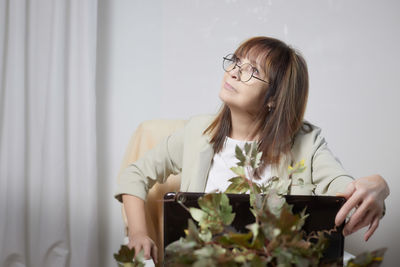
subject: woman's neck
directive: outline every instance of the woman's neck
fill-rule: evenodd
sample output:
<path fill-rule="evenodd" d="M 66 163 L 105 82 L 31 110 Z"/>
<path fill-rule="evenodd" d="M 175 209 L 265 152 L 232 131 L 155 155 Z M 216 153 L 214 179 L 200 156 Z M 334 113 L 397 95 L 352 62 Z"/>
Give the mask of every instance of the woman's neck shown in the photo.
<path fill-rule="evenodd" d="M 255 134 L 255 129 L 257 125 L 253 116 L 247 113 L 235 111 L 231 109 L 231 113 L 232 129 L 230 136 L 233 139 L 239 140 L 250 141 L 257 140 L 258 138 L 258 134 Z"/>

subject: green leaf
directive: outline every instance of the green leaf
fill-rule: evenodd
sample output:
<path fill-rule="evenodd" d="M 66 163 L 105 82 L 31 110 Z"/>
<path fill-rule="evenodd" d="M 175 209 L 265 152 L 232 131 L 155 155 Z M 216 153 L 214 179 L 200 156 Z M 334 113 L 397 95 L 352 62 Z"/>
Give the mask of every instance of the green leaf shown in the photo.
<path fill-rule="evenodd" d="M 117 262 L 118 266 L 129 267 L 144 267 L 144 252 L 145 251 L 141 250 L 136 257 L 134 257 L 135 253 L 135 252 L 134 248 L 130 249 L 126 246 L 125 245 L 121 245 L 119 252 L 116 254 L 114 254 L 114 258 Z"/>
<path fill-rule="evenodd" d="M 250 239 L 251 241 L 252 236 L 253 236 L 251 232 L 245 233 L 238 233 L 230 232 L 224 236 L 225 238 L 225 242 L 230 242 L 228 243 L 233 244 L 241 246 L 246 248 L 251 246 Z"/>
<path fill-rule="evenodd" d="M 275 177 L 271 177 L 273 178 L 269 181 L 268 190 L 269 190 L 279 195 L 284 195 L 288 193 L 292 180 L 290 179 L 282 179 Z"/>
<path fill-rule="evenodd" d="M 246 257 L 243 255 L 238 255 L 234 257 L 235 262 L 242 263 L 246 262 Z"/>
<path fill-rule="evenodd" d="M 236 157 L 239 161 L 238 166 L 244 166 L 246 159 L 246 158 L 239 146 L 236 145 L 235 150 L 235 155 Z"/>
<path fill-rule="evenodd" d="M 267 196 L 267 206 L 270 212 L 277 217 L 279 217 L 281 213 L 282 208 L 286 202 L 285 201 L 284 197 L 281 196 L 276 194 L 271 194 Z"/>
<path fill-rule="evenodd" d="M 235 217 L 235 213 L 231 213 L 231 211 L 229 210 L 225 210 L 227 211 L 223 211 L 221 215 L 223 224 L 226 225 L 230 225 L 233 221 Z"/>
<path fill-rule="evenodd" d="M 262 154 L 264 153 L 260 152 L 256 154 L 254 167 L 255 169 L 259 167 L 261 162 Z"/>
<path fill-rule="evenodd" d="M 213 193 L 211 194 L 207 194 L 200 198 L 199 197 L 198 203 L 201 209 L 189 208 L 190 213 L 195 220 L 199 222 L 199 224 L 202 234 L 206 230 L 210 230 L 213 235 L 222 231 L 223 231 L 225 225 L 230 225 L 234 219 L 235 215 L 232 211 L 232 207 L 229 203 L 229 199 L 226 194 L 220 193 Z"/>
<path fill-rule="evenodd" d="M 263 267 L 267 264 L 265 264 L 265 260 L 263 260 L 257 255 L 255 255 L 251 261 L 250 266 L 255 267 Z"/>
<path fill-rule="evenodd" d="M 256 221 L 255 223 L 248 225 L 245 227 L 251 231 L 253 236 L 252 243 L 254 243 L 254 242 L 258 236 L 259 230 L 259 225 Z"/>
<path fill-rule="evenodd" d="M 194 250 L 194 254 L 198 257 L 211 257 L 209 256 L 213 255 L 214 250 L 213 247 L 209 246 L 204 246 L 206 247 L 203 247 L 195 251 Z"/>
<path fill-rule="evenodd" d="M 252 183 L 253 190 L 252 193 L 254 192 L 256 194 L 260 194 L 262 192 L 260 187 L 257 183 L 253 182 L 255 183 Z"/>
<path fill-rule="evenodd" d="M 191 207 L 190 206 L 189 211 L 190 213 L 193 218 L 194 219 L 198 222 L 202 222 L 207 216 L 207 213 L 200 209 Z"/>
<path fill-rule="evenodd" d="M 135 253 L 135 249 L 134 248 L 130 249 L 126 246 L 125 245 L 121 245 L 120 249 L 117 254 L 114 254 L 114 259 L 117 261 L 122 263 L 127 262 L 132 262 L 134 258 Z"/>
<path fill-rule="evenodd" d="M 250 164 L 251 166 L 254 170 L 258 168 L 260 164 L 262 155 L 262 152 L 258 152 L 258 146 L 256 142 L 253 142 L 251 146 L 251 150 L 250 159 L 251 157 Z"/>
<path fill-rule="evenodd" d="M 228 181 L 230 181 L 232 183 L 241 183 L 243 181 L 243 177 L 237 176 L 239 177 L 234 177 L 229 179 Z"/>
<path fill-rule="evenodd" d="M 188 228 L 189 229 L 185 230 L 186 238 L 186 240 L 191 241 L 199 241 L 199 235 L 200 235 L 196 225 L 195 224 L 192 219 L 188 219 Z"/>
<path fill-rule="evenodd" d="M 250 195 L 250 200 L 249 198 L 250 204 L 251 206 L 255 206 L 256 196 L 255 194 L 251 192 Z"/>
<path fill-rule="evenodd" d="M 244 167 L 240 166 L 236 166 L 238 167 L 233 167 L 229 169 L 231 170 L 237 175 L 242 176 L 240 177 L 245 177 L 245 171 Z"/>
<path fill-rule="evenodd" d="M 206 243 L 211 241 L 212 239 L 212 235 L 211 230 L 210 232 L 207 228 L 206 230 L 202 231 L 199 233 L 199 237 L 202 241 Z"/>
<path fill-rule="evenodd" d="M 202 258 L 198 259 L 193 265 L 186 265 L 184 266 L 200 267 L 204 267 L 215 266 L 214 261 L 212 258 Z"/>
<path fill-rule="evenodd" d="M 145 257 L 144 259 L 144 250 L 142 249 L 136 256 L 134 260 L 134 265 L 132 266 L 137 267 L 142 267 L 146 266 L 144 264 Z"/>
<path fill-rule="evenodd" d="M 242 177 L 235 177 L 230 179 L 231 183 L 225 191 L 225 193 L 239 193 L 237 194 L 246 193 L 250 188 L 249 183 L 247 179 Z"/>
<path fill-rule="evenodd" d="M 251 149 L 251 143 L 247 143 L 247 141 L 244 146 L 245 155 L 249 155 L 249 153 Z"/>

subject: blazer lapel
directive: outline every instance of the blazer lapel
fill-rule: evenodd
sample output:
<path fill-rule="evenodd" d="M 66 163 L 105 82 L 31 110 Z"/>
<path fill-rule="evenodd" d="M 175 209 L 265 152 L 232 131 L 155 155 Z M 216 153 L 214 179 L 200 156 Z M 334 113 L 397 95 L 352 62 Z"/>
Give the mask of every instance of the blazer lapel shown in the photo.
<path fill-rule="evenodd" d="M 197 172 L 193 175 L 195 176 L 190 185 L 190 191 L 197 192 L 204 192 L 205 189 L 209 171 L 214 153 L 214 151 L 212 147 L 208 142 L 200 152 L 199 155 L 198 167 Z"/>
<path fill-rule="evenodd" d="M 271 176 L 274 177 L 279 177 L 279 180 L 282 181 L 289 180 L 288 171 L 288 166 L 293 164 L 292 163 L 289 155 L 283 155 L 281 159 L 279 164 L 271 167 Z M 288 184 L 287 193 L 288 194 L 290 194 L 291 189 L 290 182 L 285 183 L 283 184 Z"/>

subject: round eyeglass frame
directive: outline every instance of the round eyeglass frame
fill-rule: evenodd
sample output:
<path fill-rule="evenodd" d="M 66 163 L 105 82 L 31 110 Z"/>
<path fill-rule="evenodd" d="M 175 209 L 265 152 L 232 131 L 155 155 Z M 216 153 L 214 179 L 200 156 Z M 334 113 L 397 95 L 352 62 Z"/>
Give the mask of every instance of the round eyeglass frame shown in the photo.
<path fill-rule="evenodd" d="M 223 62 L 222 66 L 225 72 L 229 72 L 237 67 L 239 68 L 239 80 L 243 82 L 247 82 L 253 78 L 268 84 L 269 82 L 262 79 L 253 75 L 256 69 L 254 66 L 249 63 L 245 63 L 241 65 L 238 64 L 236 55 L 232 53 L 231 53 L 223 57 Z M 241 78 L 242 68 L 244 65 L 248 65 L 251 66 L 251 70 L 252 70 L 250 77 L 246 80 L 242 80 Z M 232 65 L 234 66 L 230 68 L 226 68 L 225 65 L 226 62 L 233 62 L 229 65 L 231 66 Z"/>

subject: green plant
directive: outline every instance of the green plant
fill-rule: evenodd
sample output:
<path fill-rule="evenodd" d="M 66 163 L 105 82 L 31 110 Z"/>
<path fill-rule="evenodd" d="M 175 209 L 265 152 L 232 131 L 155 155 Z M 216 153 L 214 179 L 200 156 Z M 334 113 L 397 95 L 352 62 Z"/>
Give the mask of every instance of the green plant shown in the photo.
<path fill-rule="evenodd" d="M 181 203 L 189 212 L 198 225 L 190 218 L 185 232 L 186 236 L 170 244 L 166 249 L 165 266 L 285 266 L 328 266 L 320 263 L 323 252 L 327 245 L 326 235 L 335 229 L 307 234 L 301 230 L 307 217 L 304 210 L 299 214 L 293 214 L 291 206 L 287 204 L 283 196 L 287 192 L 292 182 L 291 175 L 297 172 L 301 172 L 305 169 L 304 162 L 300 162 L 288 169 L 289 177 L 282 179 L 275 177 L 270 178 L 265 184 L 260 185 L 255 182 L 258 178 L 256 172 L 260 165 L 261 153 L 258 152 L 256 143 L 246 143 L 243 150 L 237 147 L 235 151 L 238 161 L 237 166 L 230 168 L 237 176 L 230 179 L 231 184 L 224 193 L 216 193 L 206 194 L 198 200 L 199 208 L 186 207 Z M 235 216 L 226 193 L 250 193 L 251 210 L 256 222 L 246 227 L 250 230 L 246 233 L 238 233 L 231 225 Z M 366 253 L 350 261 L 347 266 L 373 266 L 370 264 L 379 264 L 382 259 L 384 249 L 377 252 Z M 342 263 L 330 263 L 330 266 L 338 266 Z"/>
<path fill-rule="evenodd" d="M 230 179 L 231 183 L 225 193 L 206 194 L 198 201 L 200 208 L 187 208 L 199 225 L 198 229 L 193 221 L 189 219 L 189 228 L 185 237 L 173 243 L 166 248 L 166 266 L 173 266 L 263 266 L 267 265 L 276 266 L 316 266 L 328 241 L 322 232 L 307 236 L 301 230 L 307 216 L 304 212 L 297 214 L 292 214 L 292 207 L 288 205 L 282 195 L 286 193 L 291 183 L 291 179 L 281 180 L 276 177 L 271 178 L 266 184 L 260 185 L 255 182 L 257 179 L 255 170 L 260 166 L 261 153 L 258 153 L 256 143 L 247 143 L 242 150 L 236 146 L 237 166 L 230 168 L 237 176 Z M 230 205 L 226 193 L 246 193 L 250 192 L 250 201 L 252 213 L 255 217 L 255 223 L 247 226 L 249 233 L 238 233 L 230 226 L 235 216 Z M 290 174 L 304 170 L 304 163 L 300 163 L 288 169 Z M 317 239 L 317 242 L 311 242 L 311 239 Z"/>

